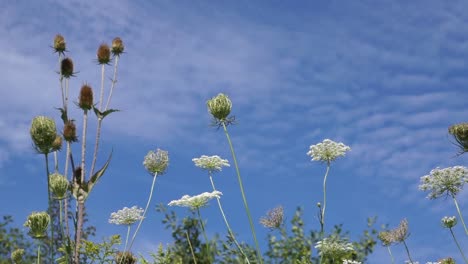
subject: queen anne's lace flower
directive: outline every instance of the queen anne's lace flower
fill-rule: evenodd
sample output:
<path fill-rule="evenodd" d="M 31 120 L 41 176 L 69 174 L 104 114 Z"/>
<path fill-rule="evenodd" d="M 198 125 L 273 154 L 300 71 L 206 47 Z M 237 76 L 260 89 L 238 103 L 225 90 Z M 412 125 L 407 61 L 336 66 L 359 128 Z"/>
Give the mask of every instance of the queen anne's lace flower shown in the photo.
<path fill-rule="evenodd" d="M 223 194 L 222 193 L 218 191 L 214 191 L 210 193 L 208 192 L 207 192 L 194 196 L 185 195 L 181 197 L 181 199 L 172 201 L 167 205 L 172 206 L 190 207 L 192 209 L 197 209 L 203 207 L 207 205 L 208 201 L 214 198 L 221 198 L 219 197 Z"/>
<path fill-rule="evenodd" d="M 160 149 L 158 149 L 154 152 L 155 151 L 149 151 L 147 155 L 146 155 L 144 159 L 143 164 L 148 171 L 153 174 L 157 173 L 159 175 L 163 174 L 166 170 L 169 163 L 169 159 L 168 152 Z"/>
<path fill-rule="evenodd" d="M 143 214 L 144 210 L 141 208 L 136 207 L 138 206 L 134 206 L 130 208 L 125 207 L 122 209 L 116 212 L 111 213 L 111 215 L 109 219 L 109 223 L 119 225 L 131 225 L 140 220 L 143 219 Z"/>
<path fill-rule="evenodd" d="M 329 139 L 325 139 L 324 141 L 315 145 L 311 145 L 308 153 L 307 151 L 307 155 L 311 156 L 313 161 L 330 162 L 341 156 L 344 156 L 346 152 L 351 150 L 350 147 L 340 142 L 340 143 L 335 142 Z"/>
<path fill-rule="evenodd" d="M 446 216 L 441 219 L 441 221 L 443 226 L 447 228 L 451 228 L 455 226 L 457 223 L 457 218 L 454 216 L 450 217 Z"/>
<path fill-rule="evenodd" d="M 463 189 L 464 184 L 468 182 L 468 168 L 461 166 L 455 166 L 442 169 L 438 168 L 432 170 L 429 175 L 422 176 L 420 179 L 421 184 L 419 185 L 419 189 L 425 191 L 430 191 L 428 198 L 431 199 L 435 199 L 445 194 L 454 197 Z"/>
<path fill-rule="evenodd" d="M 210 156 L 203 155 L 199 158 L 194 158 L 191 160 L 195 163 L 195 167 L 196 166 L 209 171 L 210 172 L 214 172 L 221 171 L 223 166 L 229 167 L 230 165 L 227 159 L 221 159 L 218 155 Z"/>
<path fill-rule="evenodd" d="M 26 222 L 25 221 L 24 226 L 29 228 L 29 233 L 28 233 L 32 238 L 36 239 L 40 239 L 46 237 L 47 229 L 51 219 L 48 213 L 44 211 L 40 212 L 34 212 L 29 215 Z"/>
<path fill-rule="evenodd" d="M 319 251 L 320 256 L 325 256 L 337 258 L 342 256 L 347 253 L 354 250 L 352 243 L 338 237 L 330 237 L 320 240 L 322 241 L 317 242 L 315 248 L 317 248 Z"/>
<path fill-rule="evenodd" d="M 272 229 L 278 228 L 283 224 L 284 216 L 284 210 L 282 206 L 278 206 L 269 211 L 268 212 L 266 216 L 260 219 L 260 223 L 265 227 Z"/>
<path fill-rule="evenodd" d="M 343 262 L 343 264 L 362 264 L 362 263 L 357 261 L 344 259 Z"/>

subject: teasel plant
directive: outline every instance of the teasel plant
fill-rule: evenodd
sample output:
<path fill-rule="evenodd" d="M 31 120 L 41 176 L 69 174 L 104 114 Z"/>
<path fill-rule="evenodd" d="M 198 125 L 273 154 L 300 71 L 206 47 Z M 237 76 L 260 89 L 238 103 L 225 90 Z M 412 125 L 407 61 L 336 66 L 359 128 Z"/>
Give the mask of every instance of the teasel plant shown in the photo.
<path fill-rule="evenodd" d="M 223 127 L 224 132 L 226 136 L 230 149 L 236 171 L 237 178 L 243 201 L 244 206 L 248 219 L 251 231 L 254 241 L 256 250 L 257 258 L 257 262 L 261 264 L 263 263 L 262 255 L 256 235 L 255 228 L 246 197 L 242 180 L 236 156 L 232 142 L 227 129 L 228 125 L 234 124 L 235 120 L 235 117 L 230 115 L 232 107 L 232 103 L 228 96 L 222 93 L 221 93 L 214 97 L 213 97 L 207 101 L 208 112 L 212 115 L 213 119 L 212 125 L 219 127 L 217 128 Z"/>

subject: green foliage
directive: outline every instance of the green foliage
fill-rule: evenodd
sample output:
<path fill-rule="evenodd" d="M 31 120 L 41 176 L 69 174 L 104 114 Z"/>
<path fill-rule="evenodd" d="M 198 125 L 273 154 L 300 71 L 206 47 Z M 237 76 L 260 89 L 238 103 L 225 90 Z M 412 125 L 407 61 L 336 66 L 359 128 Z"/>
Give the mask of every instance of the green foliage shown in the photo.
<path fill-rule="evenodd" d="M 0 264 L 11 264 L 10 256 L 12 252 L 16 249 L 20 248 L 25 250 L 24 259 L 25 263 L 33 263 L 35 259 L 34 245 L 30 239 L 23 234 L 23 231 L 15 227 L 10 227 L 13 222 L 13 216 L 3 216 L 3 218 L 0 222 Z"/>
<path fill-rule="evenodd" d="M 101 243 L 97 243 L 87 240 L 83 241 L 82 248 L 82 254 L 87 256 L 89 263 L 113 263 L 115 255 L 118 251 L 115 246 L 121 244 L 121 240 L 120 235 L 114 235 L 105 240 Z"/>

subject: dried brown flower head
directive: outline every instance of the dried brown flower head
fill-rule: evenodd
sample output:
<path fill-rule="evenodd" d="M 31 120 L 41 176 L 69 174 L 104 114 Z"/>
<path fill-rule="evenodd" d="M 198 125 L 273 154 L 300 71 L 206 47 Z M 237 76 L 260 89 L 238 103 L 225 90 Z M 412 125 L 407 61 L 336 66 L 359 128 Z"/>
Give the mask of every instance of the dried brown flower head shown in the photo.
<path fill-rule="evenodd" d="M 79 102 L 79 107 L 84 110 L 86 111 L 91 109 L 93 106 L 93 93 L 92 89 L 89 85 L 85 84 L 86 85 L 83 85 L 80 91 Z"/>
<path fill-rule="evenodd" d="M 281 227 L 283 223 L 284 217 L 284 210 L 282 206 L 278 206 L 272 209 L 273 210 L 268 211 L 266 216 L 260 219 L 260 223 L 265 227 L 272 229 L 276 229 Z"/>
<path fill-rule="evenodd" d="M 123 42 L 120 37 L 117 37 L 113 39 L 112 44 L 112 53 L 114 56 L 118 56 L 122 53 L 123 53 L 125 47 L 123 43 Z"/>
<path fill-rule="evenodd" d="M 60 151 L 62 147 L 62 137 L 59 135 L 57 135 L 53 143 L 52 144 L 52 151 Z"/>
<path fill-rule="evenodd" d="M 75 142 L 79 139 L 77 139 L 76 131 L 76 127 L 73 121 L 72 120 L 68 120 L 64 125 L 63 134 L 64 139 L 69 142 Z"/>
<path fill-rule="evenodd" d="M 61 70 L 60 74 L 65 78 L 69 78 L 74 76 L 73 73 L 74 68 L 73 61 L 69 58 L 64 58 L 61 62 Z"/>
<path fill-rule="evenodd" d="M 99 64 L 108 64 L 110 61 L 110 56 L 111 52 L 109 46 L 106 44 L 101 44 L 98 49 L 97 52 L 97 59 Z"/>
<path fill-rule="evenodd" d="M 66 50 L 66 44 L 65 40 L 63 36 L 59 34 L 57 34 L 54 39 L 54 45 L 53 47 L 56 53 L 63 54 Z"/>

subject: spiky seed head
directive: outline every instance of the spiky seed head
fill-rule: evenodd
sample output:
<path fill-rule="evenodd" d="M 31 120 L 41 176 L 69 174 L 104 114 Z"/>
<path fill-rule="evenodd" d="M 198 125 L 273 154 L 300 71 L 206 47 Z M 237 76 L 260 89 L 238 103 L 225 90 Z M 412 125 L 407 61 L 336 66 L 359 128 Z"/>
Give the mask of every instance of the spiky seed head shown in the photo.
<path fill-rule="evenodd" d="M 163 175 L 166 170 L 168 166 L 169 162 L 169 160 L 168 151 L 160 150 L 162 149 L 158 149 L 155 151 L 149 151 L 147 155 L 146 155 L 144 159 L 143 164 L 148 171 L 150 173 L 153 175 L 157 173 L 159 175 Z"/>
<path fill-rule="evenodd" d="M 67 192 L 69 188 L 69 182 L 66 177 L 58 173 L 54 173 L 49 176 L 50 178 L 50 189 L 54 195 L 55 196 L 54 198 L 58 200 L 61 200 L 66 198 L 67 196 Z"/>
<path fill-rule="evenodd" d="M 108 45 L 106 44 L 101 44 L 98 49 L 97 52 L 97 59 L 99 64 L 108 64 L 110 61 L 110 57 L 111 51 Z"/>
<path fill-rule="evenodd" d="M 61 62 L 61 70 L 60 74 L 65 78 L 69 78 L 73 76 L 74 66 L 72 59 L 67 57 L 68 58 L 64 58 Z"/>
<path fill-rule="evenodd" d="M 207 101 L 207 105 L 208 109 L 211 114 L 217 121 L 222 122 L 226 121 L 231 111 L 232 105 L 232 104 L 231 100 L 227 96 L 222 93 L 221 93 Z"/>
<path fill-rule="evenodd" d="M 57 136 L 55 123 L 53 119 L 43 116 L 38 116 L 33 119 L 30 130 L 30 134 L 34 144 L 35 149 L 42 154 L 47 154 L 51 152 L 53 148 L 53 144 Z"/>
<path fill-rule="evenodd" d="M 133 264 L 137 262 L 137 258 L 130 252 L 117 252 L 114 258 L 114 262 L 117 264 Z"/>
<path fill-rule="evenodd" d="M 113 39 L 112 44 L 112 54 L 115 56 L 119 56 L 122 52 L 123 54 L 124 50 L 125 46 L 124 46 L 123 42 L 120 37 L 117 37 Z"/>
<path fill-rule="evenodd" d="M 11 258 L 13 263 L 15 264 L 19 264 L 23 263 L 23 257 L 25 253 L 25 250 L 20 248 L 16 249 L 11 253 Z"/>
<path fill-rule="evenodd" d="M 55 140 L 54 141 L 52 145 L 52 151 L 60 151 L 62 147 L 62 137 L 59 135 L 57 135 Z"/>
<path fill-rule="evenodd" d="M 442 222 L 443 227 L 448 228 L 449 228 L 449 229 L 454 227 L 457 223 L 457 218 L 455 216 L 449 217 L 446 216 L 441 219 L 441 224 Z"/>
<path fill-rule="evenodd" d="M 66 50 L 66 43 L 64 38 L 61 34 L 57 34 L 54 39 L 54 45 L 53 47 L 56 53 L 63 54 Z"/>
<path fill-rule="evenodd" d="M 29 232 L 28 234 L 34 239 L 38 239 L 45 238 L 46 236 L 48 226 L 50 222 L 50 217 L 48 213 L 44 211 L 42 212 L 34 212 L 29 215 L 25 223 L 24 222 L 24 226 L 29 228 Z"/>
<path fill-rule="evenodd" d="M 86 85 L 83 85 L 80 91 L 79 102 L 79 107 L 84 110 L 86 111 L 91 109 L 93 106 L 93 93 L 92 89 L 89 85 L 85 84 Z"/>
<path fill-rule="evenodd" d="M 68 120 L 64 125 L 63 134 L 64 139 L 69 142 L 76 142 L 78 139 L 76 133 L 76 127 L 73 121 L 72 120 Z"/>
<path fill-rule="evenodd" d="M 468 152 L 468 123 L 462 123 L 454 125 L 453 125 L 449 127 L 448 132 L 453 136 L 457 143 L 460 148 L 460 153 Z"/>

